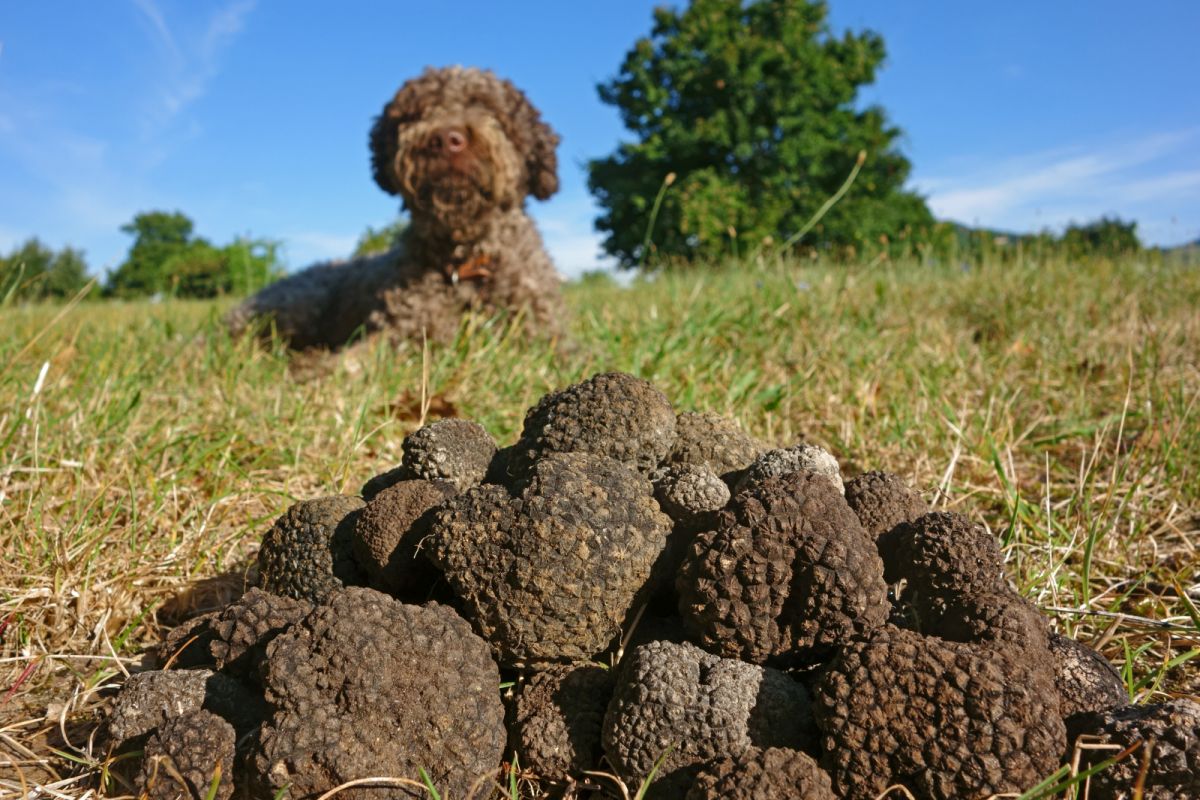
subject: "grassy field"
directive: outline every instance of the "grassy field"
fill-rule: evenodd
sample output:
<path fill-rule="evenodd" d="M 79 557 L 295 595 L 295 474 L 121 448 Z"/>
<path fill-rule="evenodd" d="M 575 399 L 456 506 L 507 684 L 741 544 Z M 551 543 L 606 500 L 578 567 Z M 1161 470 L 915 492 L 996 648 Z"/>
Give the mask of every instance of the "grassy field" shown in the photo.
<path fill-rule="evenodd" d="M 1068 633 L 1099 647 L 1120 669 L 1139 702 L 1200 689 L 1200 269 L 1130 261 L 974 267 L 756 265 L 664 277 L 625 288 L 594 280 L 570 286 L 572 341 L 557 347 L 492 321 L 471 320 L 454 346 L 399 349 L 368 345 L 320 370 L 292 375 L 286 358 L 222 336 L 219 304 L 174 302 L 0 309 L 0 798 L 23 794 L 22 780 L 52 784 L 62 797 L 129 793 L 118 780 L 101 781 L 106 755 L 91 737 L 107 686 L 172 624 L 188 614 L 217 607 L 239 591 L 262 532 L 293 500 L 356 490 L 369 477 L 399 463 L 402 438 L 424 418 L 456 414 L 478 420 L 505 444 L 519 431 L 524 411 L 544 393 L 603 370 L 624 370 L 652 380 L 683 410 L 704 409 L 735 415 L 755 434 L 780 443 L 815 441 L 837 454 L 847 475 L 878 467 L 903 474 L 935 504 L 979 519 L 1004 539 L 1013 580 Z"/>

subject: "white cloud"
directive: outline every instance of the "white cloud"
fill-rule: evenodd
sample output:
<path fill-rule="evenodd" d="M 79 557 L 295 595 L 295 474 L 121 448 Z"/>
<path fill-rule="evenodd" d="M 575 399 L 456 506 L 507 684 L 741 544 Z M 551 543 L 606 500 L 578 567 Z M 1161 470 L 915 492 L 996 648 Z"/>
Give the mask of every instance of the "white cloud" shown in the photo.
<path fill-rule="evenodd" d="M 557 270 L 567 278 L 576 278 L 589 270 L 615 270 L 616 260 L 604 253 L 602 247 L 603 237 L 593 229 L 593 222 L 598 212 L 593 200 L 583 189 L 555 198 L 546 205 L 530 207 L 530 212 L 536 223 Z"/>

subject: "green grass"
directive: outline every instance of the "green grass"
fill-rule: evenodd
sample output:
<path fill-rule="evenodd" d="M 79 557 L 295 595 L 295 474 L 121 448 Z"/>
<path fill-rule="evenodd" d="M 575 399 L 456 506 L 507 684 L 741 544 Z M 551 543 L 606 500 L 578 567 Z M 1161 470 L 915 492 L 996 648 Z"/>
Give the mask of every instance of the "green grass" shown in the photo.
<path fill-rule="evenodd" d="M 544 393 L 602 370 L 624 370 L 652 380 L 683 410 L 704 409 L 735 415 L 751 432 L 780 443 L 812 440 L 837 454 L 847 475 L 878 467 L 904 474 L 936 504 L 978 518 L 1003 539 L 1017 586 L 1054 616 L 1058 628 L 1102 647 L 1140 701 L 1175 693 L 1200 693 L 1200 584 L 1200 407 L 1200 269 L 1134 261 L 994 266 L 980 268 L 771 264 L 659 276 L 626 289 L 597 280 L 567 288 L 574 316 L 571 341 L 556 347 L 492 320 L 470 320 L 453 346 L 391 348 L 369 344 L 297 378 L 283 354 L 228 340 L 220 331 L 221 304 L 179 302 L 0 308 L 0 625 L 0 759 L 13 758 L 22 774 L 78 796 L 105 760 L 87 738 L 105 685 L 161 635 L 160 624 L 222 604 L 237 590 L 262 532 L 293 500 L 356 490 L 368 478 L 399 463 L 403 437 L 421 423 L 422 409 L 477 419 L 505 444 L 518 433 L 525 410 Z"/>

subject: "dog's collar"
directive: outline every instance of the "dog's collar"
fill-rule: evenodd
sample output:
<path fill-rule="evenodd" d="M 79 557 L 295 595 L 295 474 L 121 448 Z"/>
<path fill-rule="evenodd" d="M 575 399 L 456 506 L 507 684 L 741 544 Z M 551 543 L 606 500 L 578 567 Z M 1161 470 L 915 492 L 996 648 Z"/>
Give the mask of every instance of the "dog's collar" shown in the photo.
<path fill-rule="evenodd" d="M 477 254 L 457 264 L 453 263 L 447 265 L 444 271 L 449 281 L 455 285 L 463 281 L 484 280 L 492 276 L 492 272 L 489 268 L 493 263 L 492 257 L 484 254 Z"/>

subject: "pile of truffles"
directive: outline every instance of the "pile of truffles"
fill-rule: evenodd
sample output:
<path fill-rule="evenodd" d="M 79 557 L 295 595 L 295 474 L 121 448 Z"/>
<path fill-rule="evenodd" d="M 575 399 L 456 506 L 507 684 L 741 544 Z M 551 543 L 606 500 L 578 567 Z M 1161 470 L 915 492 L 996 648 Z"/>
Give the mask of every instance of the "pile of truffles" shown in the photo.
<path fill-rule="evenodd" d="M 774 450 L 715 413 L 679 413 L 650 382 L 610 372 L 546 396 L 527 413 L 519 440 L 502 449 L 473 421 L 436 421 L 406 438 L 402 464 L 366 482 L 359 495 L 311 499 L 289 508 L 262 537 L 256 586 L 231 605 L 173 629 L 154 654 L 160 669 L 133 674 L 116 698 L 106 728 L 114 749 L 142 751 L 139 790 L 152 798 L 241 796 L 315 798 L 355 779 L 393 777 L 341 788 L 345 800 L 421 797 L 426 778 L 450 798 L 489 797 L 511 759 L 540 792 L 578 796 L 589 785 L 613 791 L 612 775 L 635 789 L 653 772 L 648 796 L 663 798 L 877 798 L 893 786 L 920 800 L 966 800 L 1027 790 L 1068 760 L 1082 734 L 1101 745 L 1084 751 L 1084 767 L 1121 753 L 1122 761 L 1089 779 L 1092 799 L 1127 797 L 1138 780 L 1145 798 L 1200 798 L 1200 705 L 1187 699 L 1133 707 L 1119 675 L 1097 652 L 1052 632 L 1045 617 L 1007 583 L 999 544 L 986 529 L 957 514 L 933 511 L 899 476 L 873 471 L 844 480 L 835 457 L 810 443 Z"/>

